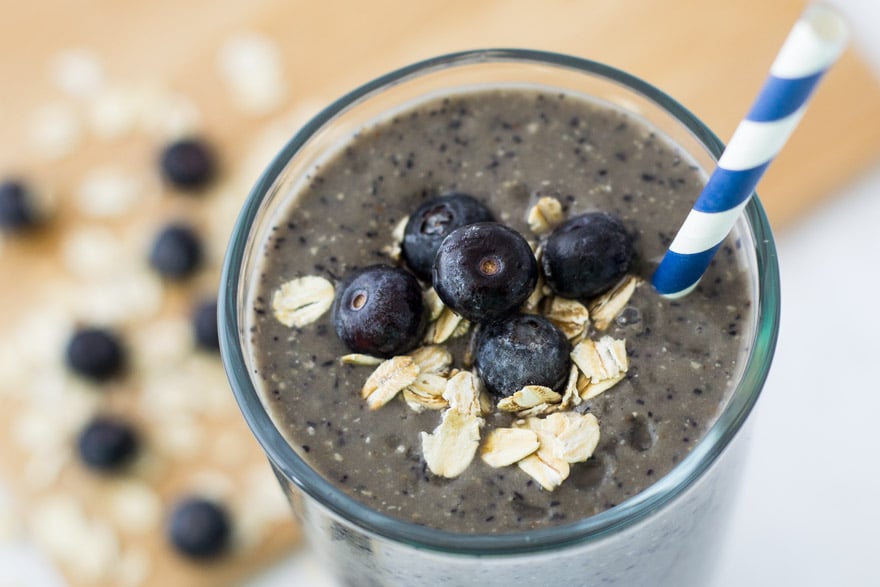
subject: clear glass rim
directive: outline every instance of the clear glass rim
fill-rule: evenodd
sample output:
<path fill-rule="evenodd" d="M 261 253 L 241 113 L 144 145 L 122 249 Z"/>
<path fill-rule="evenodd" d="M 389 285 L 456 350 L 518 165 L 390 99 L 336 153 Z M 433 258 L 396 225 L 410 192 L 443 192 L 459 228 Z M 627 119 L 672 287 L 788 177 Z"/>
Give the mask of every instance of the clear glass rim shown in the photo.
<path fill-rule="evenodd" d="M 219 292 L 218 315 L 222 358 L 235 396 L 244 417 L 273 466 L 302 491 L 336 515 L 371 533 L 418 548 L 463 555 L 478 556 L 534 552 L 593 541 L 632 525 L 681 494 L 710 467 L 738 432 L 757 400 L 768 373 L 776 343 L 779 323 L 779 274 L 776 250 L 768 221 L 759 200 L 754 196 L 744 212 L 753 236 L 757 261 L 758 287 L 755 340 L 741 380 L 725 410 L 704 438 L 673 470 L 644 491 L 613 508 L 583 520 L 551 528 L 507 534 L 457 534 L 411 523 L 376 512 L 350 497 L 312 470 L 295 452 L 274 425 L 250 377 L 239 336 L 244 327 L 236 305 L 249 234 L 262 203 L 286 165 L 312 135 L 347 106 L 383 88 L 428 71 L 484 62 L 522 62 L 570 69 L 616 82 L 656 104 L 688 128 L 716 159 L 725 146 L 696 116 L 662 91 L 636 77 L 615 68 L 589 60 L 556 53 L 518 49 L 482 49 L 449 54 L 421 61 L 381 76 L 336 100 L 302 127 L 271 162 L 250 193 L 234 227 L 224 263 Z"/>

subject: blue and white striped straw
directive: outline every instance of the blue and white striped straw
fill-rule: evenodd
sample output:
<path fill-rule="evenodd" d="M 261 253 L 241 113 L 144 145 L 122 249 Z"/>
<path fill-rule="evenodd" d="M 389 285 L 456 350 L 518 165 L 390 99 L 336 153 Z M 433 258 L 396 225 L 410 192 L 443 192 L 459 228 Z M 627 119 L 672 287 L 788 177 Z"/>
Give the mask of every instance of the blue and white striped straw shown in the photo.
<path fill-rule="evenodd" d="M 843 52 L 848 36 L 848 29 L 842 17 L 834 9 L 822 4 L 816 4 L 807 8 L 790 33 L 771 68 L 770 74 L 747 116 L 736 129 L 700 196 L 670 246 L 653 277 L 653 284 L 658 293 L 669 298 L 679 298 L 693 290 L 708 267 L 713 256 L 749 201 L 759 180 L 785 143 L 803 115 L 808 99 L 822 76 Z"/>

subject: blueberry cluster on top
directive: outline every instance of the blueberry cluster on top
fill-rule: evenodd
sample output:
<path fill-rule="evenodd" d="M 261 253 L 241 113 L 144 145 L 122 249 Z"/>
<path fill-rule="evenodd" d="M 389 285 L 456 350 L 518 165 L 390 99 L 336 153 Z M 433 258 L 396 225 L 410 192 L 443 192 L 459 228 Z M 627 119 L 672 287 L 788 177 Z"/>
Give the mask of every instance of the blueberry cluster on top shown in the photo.
<path fill-rule="evenodd" d="M 569 218 L 546 237 L 540 267 L 527 240 L 512 228 L 494 221 L 492 212 L 472 195 L 456 192 L 434 198 L 420 205 L 408 219 L 402 243 L 403 258 L 408 269 L 377 264 L 359 270 L 345 278 L 337 289 L 332 316 L 337 334 L 350 350 L 385 358 L 410 351 L 421 342 L 426 321 L 421 286 L 415 276 L 432 285 L 443 304 L 470 322 L 481 325 L 476 338 L 475 361 L 477 372 L 491 393 L 506 397 L 526 385 L 541 385 L 559 390 L 564 385 L 571 367 L 571 343 L 557 327 L 541 316 L 519 313 L 519 309 L 532 293 L 542 273 L 547 286 L 558 296 L 585 301 L 611 288 L 629 271 L 633 256 L 633 240 L 618 217 L 602 212 L 589 212 Z"/>

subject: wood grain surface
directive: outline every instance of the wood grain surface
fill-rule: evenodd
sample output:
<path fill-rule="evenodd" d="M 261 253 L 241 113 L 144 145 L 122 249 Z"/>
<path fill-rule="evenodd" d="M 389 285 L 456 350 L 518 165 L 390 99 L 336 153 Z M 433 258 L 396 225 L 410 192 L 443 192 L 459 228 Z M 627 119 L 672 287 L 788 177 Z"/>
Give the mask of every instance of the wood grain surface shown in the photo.
<path fill-rule="evenodd" d="M 0 112 L 0 160 L 5 168 L 34 170 L 63 184 L 74 172 L 61 163 L 46 170 L 20 143 L 29 110 L 46 99 L 49 89 L 46 74 L 51 57 L 61 49 L 79 46 L 95 50 L 103 59 L 109 76 L 118 79 L 157 79 L 198 98 L 209 129 L 230 146 L 226 151 L 231 158 L 258 120 L 230 120 L 228 96 L 219 83 L 215 59 L 219 46 L 231 34 L 253 30 L 268 35 L 280 46 L 290 89 L 288 104 L 322 103 L 375 76 L 418 59 L 454 50 L 493 46 L 518 46 L 565 52 L 605 62 L 640 76 L 684 103 L 726 141 L 756 94 L 778 49 L 805 3 L 801 0 L 707 2 L 700 0 L 477 0 L 417 1 L 373 0 L 369 2 L 252 0 L 133 1 L 122 3 L 98 0 L 56 0 L 8 5 L 0 26 L 0 73 L 4 82 Z M 759 192 L 774 224 L 788 223 L 880 156 L 880 85 L 851 50 L 824 81 L 805 119 L 766 176 Z"/>
<path fill-rule="evenodd" d="M 88 286 L 65 265 L 66 242 L 84 226 L 110 229 L 138 265 L 144 239 L 166 219 L 184 216 L 196 223 L 209 240 L 208 269 L 187 287 L 165 287 L 157 314 L 117 324 L 130 335 L 156 321 L 182 321 L 194 296 L 213 291 L 229 225 L 253 178 L 255 143 L 272 131 L 291 132 L 309 113 L 353 87 L 397 67 L 441 53 L 480 47 L 524 47 L 562 52 L 601 61 L 638 75 L 681 101 L 726 141 L 761 86 L 776 52 L 805 4 L 800 0 L 709 2 L 702 0 L 467 0 L 425 1 L 372 0 L 368 2 L 256 0 L 50 0 L 38 2 L 6 2 L 0 30 L 0 176 L 15 174 L 55 194 L 57 210 L 51 225 L 34 237 L 0 240 L 0 341 L 18 347 L 24 319 L 47 309 L 74 323 L 85 319 L 63 288 Z M 774 225 L 785 226 L 880 158 L 880 85 L 853 51 L 849 51 L 825 80 L 801 125 L 758 189 Z M 160 132 L 131 132 L 109 139 L 94 136 L 87 122 L 92 98 L 74 98 L 59 89 L 53 67 L 61 51 L 86 49 L 100 60 L 105 84 L 121 87 L 158 87 L 166 95 L 183 96 L 196 107 L 198 130 L 211 140 L 220 157 L 221 176 L 214 187 L 194 200 L 175 193 L 156 178 L 155 155 L 167 137 Z M 233 584 L 296 545 L 296 528 L 281 525 L 254 548 L 216 565 L 191 565 L 169 551 L 160 530 L 137 538 L 153 569 L 143 585 Z M 218 70 L 219 53 L 231 38 L 252 32 L 268 39 L 280 52 L 285 95 L 277 108 L 257 114 L 241 109 Z M 170 458 L 161 476 L 141 476 L 168 502 L 189 486 L 195 463 L 211 462 L 228 479 L 244 467 L 266 467 L 259 450 L 230 401 L 223 411 L 198 421 L 208 439 L 229 430 L 246 449 L 242 463 L 213 462 L 216 448 L 209 439 L 190 460 Z M 107 491 L 69 463 L 47 486 L 35 491 L 22 473 L 36 457 L 5 434 L 0 437 L 0 473 L 17 494 L 27 518 L 36 502 L 48 493 L 72 495 L 91 511 L 105 511 Z M 75 196 L 90 172 L 109 164 L 144 182 L 146 194 L 126 214 L 98 220 L 84 216 Z M 44 107 L 59 105 L 74 113 L 83 126 L 74 146 L 60 156 L 50 156 L 33 141 L 34 121 Z M 139 408 L 143 390 L 113 389 L 104 403 L 142 423 L 152 437 L 164 433 Z M 8 433 L 23 414 L 33 412 L 34 403 L 13 392 L 10 379 L 0 381 L 0 424 Z M 86 581 L 61 564 L 71 584 L 123 584 L 115 580 Z M 18 371 L 18 378 L 36 379 L 36 373 Z"/>

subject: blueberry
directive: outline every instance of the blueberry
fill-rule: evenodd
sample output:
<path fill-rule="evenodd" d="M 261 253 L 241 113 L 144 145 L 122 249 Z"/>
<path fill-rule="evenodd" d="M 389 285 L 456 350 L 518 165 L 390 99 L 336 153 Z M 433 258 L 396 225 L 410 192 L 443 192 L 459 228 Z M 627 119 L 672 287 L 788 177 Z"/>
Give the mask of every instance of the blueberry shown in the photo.
<path fill-rule="evenodd" d="M 513 311 L 527 299 L 537 284 L 538 266 L 531 248 L 522 236 L 511 228 L 493 222 L 472 224 L 455 230 L 443 242 L 438 250 L 433 267 L 433 286 L 444 304 L 468 320 L 481 323 L 493 320 Z"/>
<path fill-rule="evenodd" d="M 68 342 L 66 353 L 67 363 L 71 370 L 80 375 L 99 381 L 108 379 L 120 373 L 124 365 L 125 353 L 121 342 L 117 335 L 108 330 L 99 328 L 83 328 L 76 331 Z"/>
<path fill-rule="evenodd" d="M 526 385 L 541 385 L 560 391 L 567 381 L 571 367 L 571 346 L 565 335 L 547 319 L 537 315 L 516 314 L 483 326 L 478 334 L 475 357 L 477 372 L 490 392 L 500 397 L 511 395 Z"/>
<path fill-rule="evenodd" d="M 164 277 L 176 280 L 184 279 L 193 273 L 201 263 L 202 257 L 202 247 L 198 236 L 192 228 L 183 224 L 171 224 L 160 231 L 153 242 L 149 257 L 149 261 L 152 267 Z"/>
<path fill-rule="evenodd" d="M 166 146 L 163 150 L 160 157 L 160 166 L 163 175 L 168 182 L 176 187 L 186 190 L 194 190 L 204 187 L 213 179 L 215 172 L 215 159 L 212 151 L 205 141 L 195 138 L 186 138 L 174 142 Z"/>
<path fill-rule="evenodd" d="M 385 265 L 373 265 L 351 274 L 338 287 L 332 311 L 335 328 L 339 337 L 351 351 L 387 358 L 413 349 L 420 340 L 426 321 L 421 287 L 413 275 L 402 269 Z"/>
<path fill-rule="evenodd" d="M 405 230 L 402 249 L 405 260 L 412 271 L 422 279 L 430 282 L 433 262 L 437 251 L 444 238 L 456 229 L 469 224 L 494 220 L 490 211 L 481 203 L 470 195 L 461 193 L 450 193 L 432 199 L 422 204 L 409 218 Z"/>
<path fill-rule="evenodd" d="M 188 557 L 198 559 L 206 559 L 218 556 L 228 547 L 231 533 L 231 526 L 228 514 L 221 505 L 201 497 L 187 497 L 179 502 L 171 512 L 167 530 L 169 540 L 180 553 Z"/>
<path fill-rule="evenodd" d="M 122 420 L 105 416 L 98 416 L 88 423 L 79 435 L 77 445 L 79 456 L 83 464 L 96 471 L 107 472 L 119 470 L 131 461 L 138 449 L 138 437 L 130 424 Z"/>
<path fill-rule="evenodd" d="M 35 208 L 31 192 L 25 184 L 17 180 L 7 180 L 0 183 L 0 230 L 12 232 L 22 232 L 37 225 L 39 221 L 39 216 Z"/>
<path fill-rule="evenodd" d="M 590 212 L 573 217 L 556 228 L 548 237 L 544 247 L 542 262 L 546 284 L 558 295 L 573 299 L 586 299 L 602 293 L 619 281 L 629 270 L 633 256 L 632 240 L 621 221 L 616 217 L 603 212 Z"/>
<path fill-rule="evenodd" d="M 197 346 L 203 349 L 212 351 L 219 350 L 219 341 L 217 317 L 217 301 L 215 297 L 214 299 L 204 300 L 196 307 L 192 317 L 193 331 L 193 335 Z"/>

